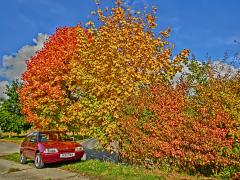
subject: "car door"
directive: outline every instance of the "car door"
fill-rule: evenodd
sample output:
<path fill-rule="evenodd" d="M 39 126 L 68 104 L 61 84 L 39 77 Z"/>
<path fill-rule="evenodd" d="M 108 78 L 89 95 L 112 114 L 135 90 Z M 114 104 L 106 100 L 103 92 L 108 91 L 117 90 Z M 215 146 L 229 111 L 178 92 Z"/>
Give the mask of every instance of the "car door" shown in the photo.
<path fill-rule="evenodd" d="M 35 157 L 35 153 L 37 149 L 37 142 L 38 144 L 37 139 L 37 133 L 33 133 L 29 140 L 28 147 L 28 152 L 29 158 L 34 159 Z"/>
<path fill-rule="evenodd" d="M 23 145 L 24 145 L 24 151 L 23 151 L 25 156 L 31 159 L 34 159 L 35 158 L 35 154 L 37 145 L 37 133 L 33 132 L 35 133 L 32 133 L 27 136 L 25 141 Z"/>
<path fill-rule="evenodd" d="M 28 157 L 28 147 L 29 139 L 32 133 L 30 134 L 28 134 L 25 138 L 21 144 L 20 150 L 22 154 L 23 153 L 24 156 Z"/>

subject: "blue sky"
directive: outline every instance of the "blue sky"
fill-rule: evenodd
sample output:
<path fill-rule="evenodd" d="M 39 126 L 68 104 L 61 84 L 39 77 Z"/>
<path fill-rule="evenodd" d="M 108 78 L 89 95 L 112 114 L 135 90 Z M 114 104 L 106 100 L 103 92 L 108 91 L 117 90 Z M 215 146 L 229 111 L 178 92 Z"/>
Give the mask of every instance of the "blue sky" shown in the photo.
<path fill-rule="evenodd" d="M 203 58 L 208 53 L 214 58 L 221 58 L 226 50 L 234 52 L 240 49 L 238 45 L 234 43 L 234 39 L 240 40 L 240 25 L 239 21 L 240 13 L 240 1 L 238 0 L 188 0 L 128 0 L 128 3 L 135 9 L 141 8 L 145 5 L 155 5 L 158 9 L 158 20 L 159 28 L 171 27 L 173 31 L 171 40 L 176 44 L 176 51 L 184 48 L 188 48 L 200 58 Z M 95 4 L 93 0 L 0 0 L 0 34 L 1 38 L 0 45 L 0 57 L 16 53 L 22 46 L 32 43 L 32 39 L 36 37 L 38 33 L 53 34 L 57 26 L 72 26 L 79 22 L 86 22 L 89 17 L 91 11 L 95 9 Z M 102 0 L 103 5 L 112 6 L 112 0 Z"/>
<path fill-rule="evenodd" d="M 136 10 L 141 9 L 145 6 L 151 7 L 153 5 L 158 8 L 157 18 L 158 27 L 155 31 L 163 30 L 168 27 L 171 27 L 173 31 L 170 41 L 175 43 L 175 54 L 182 49 L 187 48 L 193 52 L 199 60 L 204 60 L 207 52 L 213 59 L 222 58 L 226 49 L 231 57 L 235 52 L 240 52 L 240 44 L 234 43 L 234 39 L 240 41 L 240 25 L 239 21 L 240 15 L 240 0 L 161 0 L 127 0 L 126 3 Z M 32 40 L 38 38 L 39 33 L 48 34 L 54 33 L 57 27 L 66 26 L 73 26 L 80 22 L 86 23 L 90 18 L 91 11 L 96 9 L 94 0 L 0 0 L 0 81 L 7 80 L 11 80 L 10 75 L 6 76 L 6 64 L 13 68 L 11 73 L 18 70 L 18 63 L 19 59 L 24 60 L 24 57 L 30 57 L 29 48 L 35 50 L 42 45 L 37 42 Z M 114 0 L 102 0 L 102 5 L 111 7 Z M 27 50 L 28 55 L 24 54 Z M 4 68 L 3 61 L 6 63 Z"/>

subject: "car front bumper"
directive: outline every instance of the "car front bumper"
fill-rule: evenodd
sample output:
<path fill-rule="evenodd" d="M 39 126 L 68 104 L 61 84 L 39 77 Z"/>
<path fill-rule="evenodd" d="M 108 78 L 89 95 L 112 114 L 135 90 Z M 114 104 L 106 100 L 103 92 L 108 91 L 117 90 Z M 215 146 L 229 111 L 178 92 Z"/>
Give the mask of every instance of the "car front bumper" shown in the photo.
<path fill-rule="evenodd" d="M 66 159 L 66 157 L 62 158 L 61 159 L 60 154 L 64 154 L 60 152 L 56 153 L 41 153 L 41 156 L 42 160 L 45 164 L 52 163 L 67 161 L 71 161 L 78 160 L 82 158 L 84 154 L 84 151 L 80 151 L 78 152 L 67 152 L 70 153 L 75 153 L 75 156 L 71 157 L 67 157 Z"/>

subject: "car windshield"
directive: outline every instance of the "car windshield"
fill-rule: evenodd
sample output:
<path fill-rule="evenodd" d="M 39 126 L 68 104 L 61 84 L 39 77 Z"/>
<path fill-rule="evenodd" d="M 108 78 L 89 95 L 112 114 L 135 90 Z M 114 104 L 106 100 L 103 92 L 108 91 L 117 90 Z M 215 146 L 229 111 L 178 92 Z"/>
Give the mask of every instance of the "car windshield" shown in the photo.
<path fill-rule="evenodd" d="M 41 142 L 54 141 L 58 141 L 62 140 L 62 136 L 60 132 L 40 132 L 39 135 L 39 141 Z"/>

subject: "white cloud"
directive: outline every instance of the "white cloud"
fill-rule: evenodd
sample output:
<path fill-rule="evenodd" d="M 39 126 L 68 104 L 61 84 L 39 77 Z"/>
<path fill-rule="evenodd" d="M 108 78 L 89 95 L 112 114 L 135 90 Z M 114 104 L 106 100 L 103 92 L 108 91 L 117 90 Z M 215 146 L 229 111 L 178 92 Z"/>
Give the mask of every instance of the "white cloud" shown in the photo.
<path fill-rule="evenodd" d="M 47 40 L 48 36 L 48 35 L 40 33 L 39 33 L 36 39 L 33 39 L 34 45 L 28 45 L 24 46 L 14 55 L 4 55 L 3 57 L 3 61 L 2 68 L 0 68 L 0 77 L 2 77 L 7 80 L 9 80 L 7 81 L 0 81 L 0 98 L 6 98 L 6 96 L 7 95 L 3 94 L 5 86 L 10 80 L 11 81 L 18 79 L 20 80 L 21 78 L 22 73 L 26 70 L 26 60 L 30 59 L 33 55 L 35 55 L 37 51 L 41 50 L 45 41 Z"/>
<path fill-rule="evenodd" d="M 214 76 L 215 78 L 220 77 L 225 77 L 232 78 L 234 77 L 240 73 L 240 69 L 228 64 L 227 64 L 217 60 L 213 62 L 212 66 L 214 70 Z M 182 68 L 181 72 L 176 73 L 172 81 L 173 85 L 175 86 L 179 81 L 182 75 L 184 79 L 187 76 L 185 75 L 191 74 L 191 72 L 188 67 L 184 64 L 182 64 Z M 198 63 L 202 64 L 202 62 L 198 61 Z"/>
<path fill-rule="evenodd" d="M 227 77 L 231 78 L 237 75 L 240 71 L 240 69 L 235 68 L 235 67 L 228 64 L 223 63 L 220 61 L 215 61 L 213 64 L 213 65 L 215 72 L 215 77 L 220 76 L 220 77 L 229 76 Z"/>
<path fill-rule="evenodd" d="M 21 74 L 26 70 L 26 60 L 30 59 L 33 55 L 43 47 L 43 43 L 45 42 L 48 37 L 48 35 L 40 33 L 39 32 L 37 39 L 33 39 L 33 43 L 34 41 L 35 45 L 27 45 L 23 47 L 18 51 L 16 55 L 4 55 L 3 58 L 3 68 L 0 68 L 0 76 L 5 78 L 11 81 L 16 79 L 20 79 L 21 78 Z"/>
<path fill-rule="evenodd" d="M 183 74 L 187 74 L 191 73 L 191 72 L 188 67 L 184 64 L 182 64 L 182 67 L 181 72 L 177 72 L 173 78 L 172 82 L 174 86 L 175 86 L 180 79 Z"/>
<path fill-rule="evenodd" d="M 146 8 L 148 4 L 147 4 L 146 0 L 127 0 L 123 3 L 125 4 L 123 5 L 130 6 L 132 10 L 131 9 L 131 13 L 135 13 L 135 11 L 139 10 L 143 10 L 145 6 Z"/>
<path fill-rule="evenodd" d="M 6 85 L 10 84 L 7 82 L 9 81 L 0 81 L 0 99 L 3 98 L 3 99 L 7 98 L 7 95 L 5 94 L 4 93 L 6 89 Z"/>

